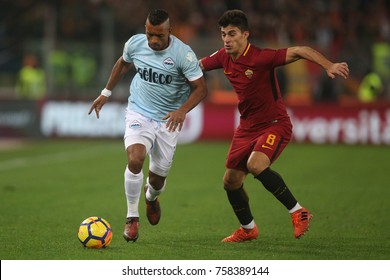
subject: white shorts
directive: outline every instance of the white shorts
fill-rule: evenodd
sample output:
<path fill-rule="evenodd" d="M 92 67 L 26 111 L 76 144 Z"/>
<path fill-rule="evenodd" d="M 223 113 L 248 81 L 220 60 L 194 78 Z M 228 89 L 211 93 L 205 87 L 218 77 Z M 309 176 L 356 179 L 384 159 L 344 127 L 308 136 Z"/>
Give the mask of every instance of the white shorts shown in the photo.
<path fill-rule="evenodd" d="M 125 149 L 134 144 L 141 144 L 145 146 L 150 159 L 149 164 L 149 170 L 158 175 L 166 178 L 172 165 L 172 164 L 179 134 L 179 131 L 169 132 L 166 127 L 166 123 L 153 120 L 133 111 L 126 109 L 126 115 L 125 120 L 126 126 L 124 140 Z"/>

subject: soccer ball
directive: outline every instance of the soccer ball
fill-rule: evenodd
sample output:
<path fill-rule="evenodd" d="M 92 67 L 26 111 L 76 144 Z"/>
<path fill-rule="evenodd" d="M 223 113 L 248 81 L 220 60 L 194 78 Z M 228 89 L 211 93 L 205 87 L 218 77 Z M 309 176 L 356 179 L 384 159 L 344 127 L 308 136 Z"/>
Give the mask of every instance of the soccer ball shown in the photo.
<path fill-rule="evenodd" d="M 112 230 L 110 224 L 104 219 L 100 217 L 93 216 L 86 219 L 80 224 L 78 232 L 78 238 L 84 247 L 93 248 L 103 248 L 107 247 L 110 243 L 112 238 Z"/>

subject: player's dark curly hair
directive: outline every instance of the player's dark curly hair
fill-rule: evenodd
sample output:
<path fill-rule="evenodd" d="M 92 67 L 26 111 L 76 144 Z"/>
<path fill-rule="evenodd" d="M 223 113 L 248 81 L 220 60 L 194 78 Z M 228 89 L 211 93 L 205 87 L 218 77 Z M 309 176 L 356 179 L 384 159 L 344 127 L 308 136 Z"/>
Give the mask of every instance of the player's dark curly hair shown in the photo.
<path fill-rule="evenodd" d="M 159 25 L 166 21 L 169 17 L 168 13 L 164 10 L 160 9 L 155 9 L 149 13 L 148 18 L 149 23 L 155 26 L 155 25 Z"/>
<path fill-rule="evenodd" d="M 230 25 L 237 27 L 243 32 L 244 31 L 249 31 L 249 26 L 247 18 L 244 12 L 240 10 L 235 9 L 233 10 L 229 10 L 224 13 L 220 18 L 218 22 L 219 26 L 224 28 Z"/>

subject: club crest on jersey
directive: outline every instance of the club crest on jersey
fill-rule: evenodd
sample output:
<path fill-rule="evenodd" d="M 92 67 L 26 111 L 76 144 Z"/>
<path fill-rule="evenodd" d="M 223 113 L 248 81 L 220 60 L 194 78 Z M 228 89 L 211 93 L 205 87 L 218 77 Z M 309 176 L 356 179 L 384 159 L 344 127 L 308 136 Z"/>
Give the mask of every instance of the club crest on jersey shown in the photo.
<path fill-rule="evenodd" d="M 164 67 L 168 70 L 172 69 L 175 65 L 175 63 L 170 57 L 166 59 L 163 62 Z"/>
<path fill-rule="evenodd" d="M 186 59 L 191 62 L 193 62 L 195 60 L 194 55 L 192 52 L 188 52 L 186 56 Z"/>
<path fill-rule="evenodd" d="M 135 120 L 130 124 L 130 125 L 129 127 L 133 129 L 136 129 L 141 128 L 141 123 L 139 121 Z"/>
<path fill-rule="evenodd" d="M 248 68 L 245 72 L 245 74 L 248 79 L 252 79 L 253 75 L 253 70 L 249 69 Z"/>

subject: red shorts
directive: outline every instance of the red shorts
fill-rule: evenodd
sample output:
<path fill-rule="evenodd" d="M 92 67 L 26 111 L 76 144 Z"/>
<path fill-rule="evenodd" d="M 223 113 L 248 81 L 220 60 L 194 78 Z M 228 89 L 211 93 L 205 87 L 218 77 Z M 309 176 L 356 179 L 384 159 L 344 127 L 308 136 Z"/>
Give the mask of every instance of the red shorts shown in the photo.
<path fill-rule="evenodd" d="M 229 169 L 234 169 L 248 172 L 247 163 L 249 157 L 253 151 L 258 151 L 266 154 L 272 163 L 276 160 L 292 138 L 292 126 L 290 121 L 284 120 L 282 121 L 275 122 L 266 127 L 260 128 L 256 128 L 244 129 L 239 126 L 234 133 L 226 161 L 226 167 Z"/>

